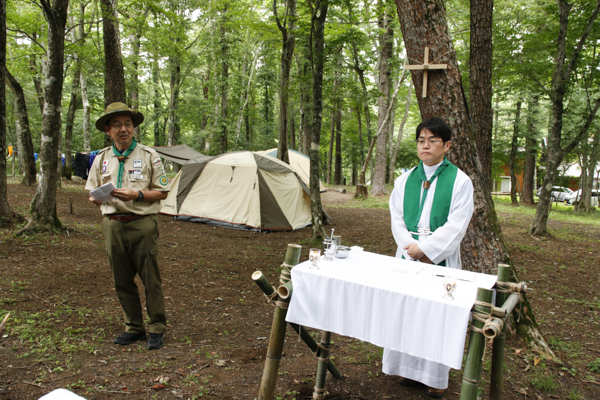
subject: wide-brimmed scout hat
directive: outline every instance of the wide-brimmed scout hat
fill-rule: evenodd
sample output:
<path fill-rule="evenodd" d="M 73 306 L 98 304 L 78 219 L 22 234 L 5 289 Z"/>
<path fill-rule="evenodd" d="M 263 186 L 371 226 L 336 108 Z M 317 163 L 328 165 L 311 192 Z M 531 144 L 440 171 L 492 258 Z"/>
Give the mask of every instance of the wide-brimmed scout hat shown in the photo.
<path fill-rule="evenodd" d="M 108 105 L 103 116 L 98 119 L 95 124 L 96 128 L 101 132 L 105 132 L 104 128 L 108 123 L 111 118 L 122 115 L 128 115 L 132 118 L 135 128 L 142 123 L 144 119 L 144 117 L 142 113 L 138 111 L 130 109 L 126 104 L 120 102 L 116 102 Z"/>

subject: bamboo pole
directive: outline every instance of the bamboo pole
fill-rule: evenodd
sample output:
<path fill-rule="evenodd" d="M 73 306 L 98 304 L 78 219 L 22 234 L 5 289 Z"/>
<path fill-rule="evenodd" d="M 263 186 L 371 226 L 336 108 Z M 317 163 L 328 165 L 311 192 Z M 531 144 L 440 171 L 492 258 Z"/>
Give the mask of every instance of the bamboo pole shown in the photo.
<path fill-rule="evenodd" d="M 314 355 L 318 349 L 318 345 L 308 331 L 303 327 L 293 323 L 288 323 L 300 337 L 313 353 Z M 252 278 L 267 297 L 272 296 L 275 291 L 273 287 L 264 276 L 261 271 L 257 271 L 252 274 Z M 328 365 L 328 371 L 337 379 L 341 379 L 342 375 L 335 365 L 333 361 L 330 361 Z"/>
<path fill-rule="evenodd" d="M 489 315 L 491 308 L 490 306 L 484 306 L 476 304 L 474 308 L 474 317 L 472 322 L 473 330 L 471 330 L 466 362 L 464 371 L 460 397 L 460 400 L 476 400 L 477 397 L 482 365 L 482 360 L 485 347 L 485 338 L 483 333 L 477 331 L 483 329 L 484 323 L 476 318 L 476 314 Z M 477 294 L 477 301 L 485 303 L 490 303 L 493 295 L 493 291 L 481 288 L 479 288 Z"/>
<path fill-rule="evenodd" d="M 493 342 L 492 359 L 490 390 L 490 400 L 501 400 L 502 396 L 503 380 L 503 371 L 505 347 L 505 327 L 503 323 L 501 330 L 495 337 Z M 500 264 L 498 267 L 498 276 L 497 280 L 500 282 L 508 282 L 510 279 L 510 266 L 505 264 Z M 496 306 L 504 305 L 508 297 L 508 293 L 499 291 L 496 292 Z"/>
<path fill-rule="evenodd" d="M 261 383 L 259 390 L 258 400 L 272 400 L 273 398 L 284 343 L 286 324 L 285 318 L 289 301 L 290 300 L 278 299 L 276 303 L 271 333 Z M 293 266 L 298 264 L 302 247 L 295 244 L 288 244 L 280 279 L 284 283 L 290 280 L 290 271 Z"/>
<path fill-rule="evenodd" d="M 503 330 L 506 322 L 509 316 L 513 311 L 516 306 L 519 302 L 520 298 L 519 294 L 515 293 L 511 293 L 508 298 L 500 309 L 503 310 L 503 315 L 499 317 L 492 316 L 491 321 L 486 322 L 483 329 L 484 336 L 488 339 L 495 339 Z"/>
<path fill-rule="evenodd" d="M 321 340 L 317 354 L 318 361 L 316 379 L 312 399 L 315 400 L 323 400 L 325 397 L 325 385 L 327 368 L 329 363 L 329 350 L 331 334 L 330 332 L 322 331 L 321 334 Z"/>

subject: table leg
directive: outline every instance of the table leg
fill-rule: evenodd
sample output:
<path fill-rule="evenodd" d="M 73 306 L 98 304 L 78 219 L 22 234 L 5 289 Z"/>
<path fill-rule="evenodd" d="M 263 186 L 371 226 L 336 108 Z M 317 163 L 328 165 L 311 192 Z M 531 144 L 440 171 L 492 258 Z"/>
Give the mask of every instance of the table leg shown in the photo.
<path fill-rule="evenodd" d="M 321 341 L 318 348 L 317 353 L 317 357 L 318 361 L 317 370 L 316 381 L 313 393 L 312 400 L 323 400 L 325 397 L 325 387 L 326 375 L 329 363 L 330 349 L 329 350 L 331 334 L 330 332 L 322 331 L 321 334 Z"/>

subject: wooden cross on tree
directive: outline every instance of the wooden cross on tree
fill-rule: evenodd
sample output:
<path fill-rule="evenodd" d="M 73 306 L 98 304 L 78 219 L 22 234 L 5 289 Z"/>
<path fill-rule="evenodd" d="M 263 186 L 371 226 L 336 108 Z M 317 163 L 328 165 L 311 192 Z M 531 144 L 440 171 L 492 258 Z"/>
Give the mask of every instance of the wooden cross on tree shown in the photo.
<path fill-rule="evenodd" d="M 430 64 L 428 59 L 429 55 L 429 47 L 425 47 L 424 60 L 423 65 L 406 65 L 404 69 L 413 70 L 423 70 L 423 87 L 422 96 L 423 98 L 427 97 L 427 93 L 428 71 L 430 70 L 447 69 L 447 64 Z"/>

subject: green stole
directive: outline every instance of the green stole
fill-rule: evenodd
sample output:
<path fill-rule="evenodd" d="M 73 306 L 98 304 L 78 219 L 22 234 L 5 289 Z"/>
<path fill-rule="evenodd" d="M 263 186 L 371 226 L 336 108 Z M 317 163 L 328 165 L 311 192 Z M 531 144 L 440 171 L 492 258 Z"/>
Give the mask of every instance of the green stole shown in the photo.
<path fill-rule="evenodd" d="M 122 188 L 122 180 L 124 169 L 124 162 L 126 157 L 128 157 L 138 144 L 134 138 L 129 148 L 122 153 L 118 151 L 114 145 L 114 143 L 112 147 L 113 153 L 117 158 L 119 162 L 119 167 L 117 183 L 117 188 Z"/>
<path fill-rule="evenodd" d="M 428 181 L 421 161 L 416 169 L 411 172 L 406 182 L 404 195 L 403 210 L 405 224 L 409 232 L 418 232 L 418 223 L 421 217 L 425 200 L 431 183 L 439 176 L 436 186 L 430 217 L 430 230 L 433 232 L 438 228 L 446 223 L 448 218 L 453 191 L 454 184 L 458 169 L 445 158 L 442 163 Z M 437 265 L 445 266 L 445 259 Z M 421 186 L 424 187 L 422 196 L 416 195 L 421 193 Z M 418 235 L 413 235 L 414 238 L 418 240 Z"/>

